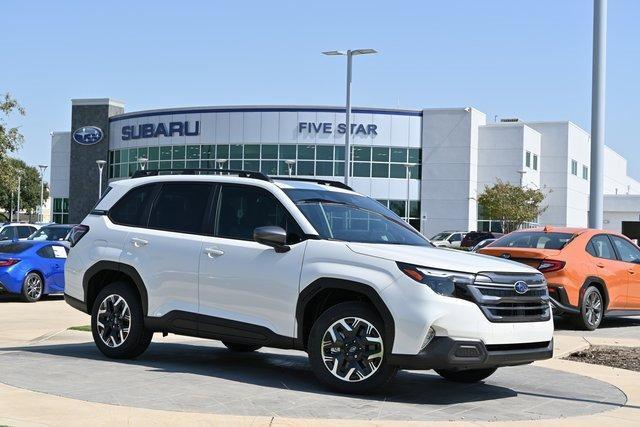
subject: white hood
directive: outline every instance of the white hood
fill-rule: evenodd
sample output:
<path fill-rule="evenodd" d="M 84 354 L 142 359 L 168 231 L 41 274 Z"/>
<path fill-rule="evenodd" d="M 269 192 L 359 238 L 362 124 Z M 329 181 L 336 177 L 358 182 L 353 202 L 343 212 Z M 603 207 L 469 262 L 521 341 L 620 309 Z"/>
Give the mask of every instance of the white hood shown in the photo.
<path fill-rule="evenodd" d="M 378 244 L 348 243 L 347 246 L 353 251 L 360 254 L 411 264 L 439 269 L 476 274 L 482 272 L 531 273 L 537 273 L 537 270 L 524 264 L 495 257 L 451 249 L 415 246 Z"/>

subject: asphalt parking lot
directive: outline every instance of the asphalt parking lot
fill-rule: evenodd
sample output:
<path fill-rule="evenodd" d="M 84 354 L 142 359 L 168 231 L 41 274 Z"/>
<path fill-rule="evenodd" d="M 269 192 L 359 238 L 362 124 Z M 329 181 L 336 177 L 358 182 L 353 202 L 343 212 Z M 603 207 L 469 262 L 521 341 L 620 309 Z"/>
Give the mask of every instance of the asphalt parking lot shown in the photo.
<path fill-rule="evenodd" d="M 88 332 L 68 331 L 67 327 L 88 324 L 88 316 L 67 307 L 61 299 L 53 297 L 36 304 L 26 304 L 10 299 L 0 299 L 0 322 L 9 326 L 0 332 L 0 366 L 11 366 L 0 371 L 0 383 L 17 388 L 81 401 L 156 410 L 232 415 L 314 419 L 448 421 L 495 421 L 540 420 L 594 415 L 613 410 L 627 404 L 627 397 L 623 391 L 609 383 L 585 376 L 534 365 L 501 369 L 483 384 L 458 384 L 445 381 L 431 372 L 404 371 L 385 389 L 376 395 L 355 397 L 334 394 L 323 389 L 314 378 L 303 352 L 265 349 L 249 354 L 232 353 L 216 342 L 174 336 L 162 337 L 158 333 L 148 351 L 134 361 L 117 361 L 106 359 L 95 347 Z M 610 319 L 594 334 L 640 338 L 640 318 Z M 578 336 L 585 333 L 572 330 L 560 319 L 557 334 L 558 338 Z"/>

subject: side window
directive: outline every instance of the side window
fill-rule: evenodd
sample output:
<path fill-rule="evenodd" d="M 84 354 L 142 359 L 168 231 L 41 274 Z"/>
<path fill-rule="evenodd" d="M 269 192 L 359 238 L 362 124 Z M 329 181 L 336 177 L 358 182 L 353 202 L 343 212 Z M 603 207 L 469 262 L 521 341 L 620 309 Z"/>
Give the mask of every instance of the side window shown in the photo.
<path fill-rule="evenodd" d="M 212 185 L 205 183 L 168 183 L 163 185 L 161 190 L 152 208 L 149 223 L 149 228 L 188 233 L 199 233 L 202 229 L 204 219 L 212 187 Z"/>
<path fill-rule="evenodd" d="M 292 244 L 300 242 L 303 237 L 303 233 L 299 226 L 290 216 L 284 207 L 267 190 L 249 186 L 223 186 L 219 196 L 217 221 L 215 235 L 221 237 L 244 240 L 253 240 L 253 233 L 256 228 L 263 226 L 279 226 L 286 230 L 288 235 L 288 243 Z"/>
<path fill-rule="evenodd" d="M 461 234 L 459 233 L 454 233 L 449 239 L 449 241 L 453 243 L 454 242 L 459 242 L 463 239 L 461 239 Z"/>
<path fill-rule="evenodd" d="M 17 228 L 18 234 L 18 238 L 21 239 L 27 238 L 32 232 L 32 228 L 28 226 L 18 226 Z"/>
<path fill-rule="evenodd" d="M 617 236 L 610 236 L 619 255 L 621 260 L 625 262 L 636 263 L 640 263 L 640 249 L 632 244 L 626 240 Z"/>
<path fill-rule="evenodd" d="M 0 233 L 0 240 L 12 240 L 14 237 L 14 227 L 8 226 L 1 230 Z"/>
<path fill-rule="evenodd" d="M 154 185 L 147 185 L 132 189 L 119 200 L 109 212 L 109 217 L 114 223 L 122 225 L 139 226 L 146 226 L 147 218 L 142 217 L 153 193 Z"/>
<path fill-rule="evenodd" d="M 587 250 L 591 255 L 595 257 L 607 259 L 616 260 L 615 253 L 611 244 L 607 236 L 605 235 L 597 235 L 592 238 L 587 246 Z"/>
<path fill-rule="evenodd" d="M 68 250 L 66 247 L 54 245 L 50 245 L 40 248 L 37 252 L 38 255 L 44 258 L 48 258 L 65 259 L 67 258 Z"/>

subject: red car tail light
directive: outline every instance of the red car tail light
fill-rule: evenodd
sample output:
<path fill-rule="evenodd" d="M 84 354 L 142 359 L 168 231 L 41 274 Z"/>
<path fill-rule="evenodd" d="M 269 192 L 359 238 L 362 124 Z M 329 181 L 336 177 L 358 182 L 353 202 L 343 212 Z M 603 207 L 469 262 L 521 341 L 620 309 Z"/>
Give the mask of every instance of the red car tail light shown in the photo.
<path fill-rule="evenodd" d="M 544 273 L 552 272 L 557 271 L 562 269 L 567 264 L 563 261 L 560 261 L 546 259 L 542 261 L 538 267 L 538 270 Z"/>
<path fill-rule="evenodd" d="M 12 266 L 16 264 L 21 260 L 18 259 L 0 259 L 0 267 L 7 267 Z"/>
<path fill-rule="evenodd" d="M 70 246 L 73 247 L 79 242 L 84 235 L 86 235 L 90 228 L 88 226 L 84 225 L 76 225 L 78 226 L 73 227 L 69 235 L 68 239 L 70 243 Z"/>

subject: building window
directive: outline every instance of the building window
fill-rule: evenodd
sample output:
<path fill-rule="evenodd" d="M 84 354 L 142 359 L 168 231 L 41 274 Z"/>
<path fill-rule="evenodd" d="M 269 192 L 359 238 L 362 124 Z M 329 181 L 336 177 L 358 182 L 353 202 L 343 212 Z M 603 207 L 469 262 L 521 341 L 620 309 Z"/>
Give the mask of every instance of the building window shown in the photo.
<path fill-rule="evenodd" d="M 140 168 L 138 159 L 143 156 L 148 157 L 147 169 L 210 169 L 217 168 L 216 159 L 226 159 L 225 168 L 259 171 L 269 175 L 288 175 L 288 168 L 284 160 L 294 160 L 292 175 L 339 177 L 344 176 L 344 146 L 323 144 L 235 144 L 231 145 L 222 144 L 218 145 L 193 145 L 167 146 L 117 150 L 109 152 L 109 164 L 108 171 L 110 179 L 129 177 Z M 414 164 L 411 168 L 411 179 L 420 179 L 421 171 L 421 148 L 412 148 L 353 146 L 352 161 L 352 176 L 363 177 L 407 179 L 406 162 Z"/>
<path fill-rule="evenodd" d="M 407 214 L 406 209 L 406 200 L 379 200 L 378 201 L 384 206 L 388 208 L 404 220 L 406 221 Z M 411 200 L 410 203 L 409 220 L 409 224 L 417 230 L 420 231 L 420 218 L 421 204 L 419 200 Z"/>
<path fill-rule="evenodd" d="M 571 174 L 577 176 L 578 172 L 578 163 L 577 161 L 572 159 L 571 162 Z"/>
<path fill-rule="evenodd" d="M 538 155 L 534 154 L 533 157 L 533 169 L 537 171 L 538 169 Z"/>
<path fill-rule="evenodd" d="M 69 198 L 54 198 L 53 203 L 52 216 L 53 222 L 60 224 L 69 224 Z"/>
<path fill-rule="evenodd" d="M 531 167 L 531 152 L 527 151 L 526 150 L 525 157 L 525 163 L 526 167 Z"/>
<path fill-rule="evenodd" d="M 589 168 L 585 165 L 583 165 L 582 168 L 582 178 L 586 180 L 590 179 L 589 178 Z"/>

